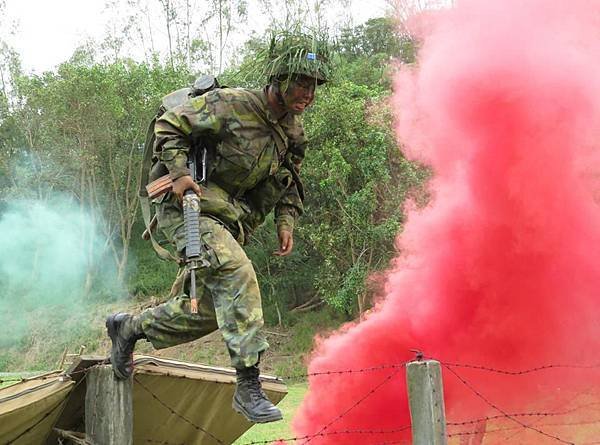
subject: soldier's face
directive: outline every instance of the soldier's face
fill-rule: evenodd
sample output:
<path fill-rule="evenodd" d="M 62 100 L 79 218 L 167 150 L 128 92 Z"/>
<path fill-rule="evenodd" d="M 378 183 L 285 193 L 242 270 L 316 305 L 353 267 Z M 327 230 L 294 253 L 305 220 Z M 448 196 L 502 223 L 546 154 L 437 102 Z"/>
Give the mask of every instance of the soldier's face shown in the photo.
<path fill-rule="evenodd" d="M 302 76 L 293 80 L 291 80 L 286 90 L 283 94 L 283 98 L 287 109 L 294 114 L 301 114 L 307 107 L 311 105 L 314 100 L 315 95 L 316 81 L 312 78 Z"/>

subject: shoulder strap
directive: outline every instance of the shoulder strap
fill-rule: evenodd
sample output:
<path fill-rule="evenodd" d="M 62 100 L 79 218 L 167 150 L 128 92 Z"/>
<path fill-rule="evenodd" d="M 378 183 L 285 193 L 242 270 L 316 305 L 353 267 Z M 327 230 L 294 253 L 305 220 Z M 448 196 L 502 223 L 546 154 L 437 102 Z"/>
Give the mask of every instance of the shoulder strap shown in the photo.
<path fill-rule="evenodd" d="M 154 129 L 156 121 L 156 116 L 150 122 L 147 132 L 144 149 L 144 154 L 141 166 L 140 178 L 138 190 L 138 194 L 140 202 L 140 206 L 146 230 L 153 247 L 158 256 L 164 260 L 172 260 L 177 262 L 180 260 L 166 249 L 159 244 L 152 234 L 153 231 L 151 219 L 151 206 L 146 187 L 149 180 L 149 176 L 152 165 L 153 147 L 155 138 L 154 133 Z M 159 115 L 161 114 L 159 110 Z"/>
<path fill-rule="evenodd" d="M 156 116 L 150 122 L 147 131 L 145 140 L 144 151 L 141 167 L 140 178 L 138 186 L 138 194 L 140 198 L 148 197 L 146 186 L 149 181 L 149 176 L 152 164 L 153 150 L 154 141 L 155 141 L 154 129 L 156 121 Z"/>
<path fill-rule="evenodd" d="M 249 90 L 252 107 L 257 113 L 270 128 L 272 132 L 278 151 L 283 158 L 283 164 L 291 173 L 302 201 L 304 201 L 304 188 L 298 173 L 292 164 L 285 155 L 287 151 L 286 137 L 284 131 L 280 125 L 269 120 L 263 110 L 261 101 L 254 92 L 250 91 Z"/>
<path fill-rule="evenodd" d="M 279 124 L 275 123 L 268 119 L 262 107 L 262 103 L 255 93 L 249 90 L 249 95 L 251 104 L 254 110 L 269 127 L 272 131 L 274 138 L 279 154 L 283 157 L 287 151 L 286 137 L 284 132 L 282 128 Z"/>
<path fill-rule="evenodd" d="M 153 226 L 156 216 L 152 217 L 152 209 L 146 186 L 149 182 L 150 172 L 152 168 L 153 153 L 155 138 L 154 130 L 157 119 L 166 111 L 184 103 L 187 99 L 203 94 L 216 88 L 227 88 L 221 87 L 215 77 L 210 75 L 198 77 L 191 88 L 183 88 L 175 91 L 163 97 L 160 107 L 156 115 L 151 121 L 148 127 L 145 141 L 143 158 L 141 166 L 140 179 L 138 190 L 138 194 L 140 201 L 140 205 L 146 229 L 145 233 L 149 238 L 155 251 L 160 258 L 166 260 L 173 260 L 179 263 L 179 259 L 166 249 L 160 245 L 153 235 Z"/>

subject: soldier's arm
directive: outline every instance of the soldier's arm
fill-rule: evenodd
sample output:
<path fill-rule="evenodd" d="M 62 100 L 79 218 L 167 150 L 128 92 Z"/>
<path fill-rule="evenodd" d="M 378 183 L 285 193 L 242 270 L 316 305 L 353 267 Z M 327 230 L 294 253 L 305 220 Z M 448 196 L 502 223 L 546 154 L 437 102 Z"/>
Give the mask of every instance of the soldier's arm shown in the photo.
<path fill-rule="evenodd" d="M 286 256 L 291 253 L 293 246 L 293 232 L 296 221 L 303 211 L 302 200 L 295 183 L 294 183 L 276 205 L 275 210 L 275 219 L 277 227 L 277 231 L 279 242 L 279 250 L 275 252 L 275 255 Z"/>
<path fill-rule="evenodd" d="M 287 231 L 293 233 L 294 228 L 297 220 L 301 213 L 296 206 L 282 204 L 278 204 L 275 209 L 275 219 L 277 227 L 278 232 L 283 231 Z"/>
<path fill-rule="evenodd" d="M 155 156 L 165 164 L 173 181 L 190 173 L 187 167 L 188 154 L 192 144 L 192 137 L 216 135 L 222 130 L 223 119 L 207 104 L 206 95 L 191 99 L 185 104 L 177 107 L 164 113 L 156 122 L 155 127 L 156 142 L 154 148 Z"/>
<path fill-rule="evenodd" d="M 282 197 L 275 207 L 275 221 L 279 232 L 286 230 L 292 233 L 299 217 L 304 212 L 303 203 L 304 196 L 303 189 L 303 185 L 298 183 L 300 176 L 300 170 L 305 154 L 307 143 L 304 133 L 303 127 L 299 118 L 295 116 L 294 120 L 284 127 L 289 139 L 288 160 L 288 166 L 294 169 L 296 179 L 292 185 Z"/>

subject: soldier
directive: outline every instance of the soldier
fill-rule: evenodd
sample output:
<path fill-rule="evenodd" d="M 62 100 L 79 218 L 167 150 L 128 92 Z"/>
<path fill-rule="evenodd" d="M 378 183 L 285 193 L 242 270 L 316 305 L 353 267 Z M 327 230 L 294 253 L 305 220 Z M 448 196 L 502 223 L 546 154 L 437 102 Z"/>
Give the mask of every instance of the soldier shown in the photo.
<path fill-rule="evenodd" d="M 155 123 L 154 158 L 159 166 L 165 167 L 173 182 L 172 192 L 161 197 L 157 203 L 158 226 L 180 254 L 185 255 L 185 238 L 181 203 L 183 194 L 191 188 L 201 197 L 200 235 L 210 266 L 196 270 L 196 281 L 199 285 L 198 313 L 191 313 L 189 296 L 183 292 L 165 303 L 134 316 L 122 312 L 107 317 L 106 326 L 112 342 L 111 361 L 116 377 L 126 380 L 132 373 L 132 355 L 137 339 L 147 339 L 157 350 L 194 340 L 220 328 L 237 375 L 237 383 L 232 407 L 252 422 L 262 423 L 280 420 L 283 414 L 265 396 L 259 380 L 259 361 L 268 344 L 262 332 L 263 320 L 260 292 L 253 267 L 241 246 L 253 230 L 274 210 L 279 244 L 277 255 L 286 256 L 292 251 L 294 225 L 302 210 L 303 191 L 298 174 L 306 146 L 300 115 L 314 100 L 316 86 L 327 82 L 330 72 L 326 43 L 302 34 L 283 34 L 274 36 L 262 62 L 269 84 L 261 90 L 224 88 L 212 90 L 164 113 Z M 209 178 L 205 185 L 194 183 L 187 164 L 191 150 L 199 141 L 210 149 Z M 183 290 L 190 288 L 188 279 Z"/>

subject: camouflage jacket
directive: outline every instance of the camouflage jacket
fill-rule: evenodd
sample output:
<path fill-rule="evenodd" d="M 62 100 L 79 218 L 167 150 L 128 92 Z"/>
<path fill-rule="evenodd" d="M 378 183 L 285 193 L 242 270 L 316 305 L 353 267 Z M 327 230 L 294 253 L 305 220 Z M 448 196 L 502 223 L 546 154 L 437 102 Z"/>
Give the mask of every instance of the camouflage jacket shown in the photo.
<path fill-rule="evenodd" d="M 256 228 L 274 207 L 277 229 L 293 230 L 297 218 L 303 211 L 301 189 L 297 173 L 303 158 L 306 145 L 303 128 L 299 116 L 287 114 L 279 122 L 273 118 L 268 106 L 265 91 L 224 88 L 211 91 L 165 113 L 156 122 L 154 156 L 166 166 L 173 180 L 190 173 L 186 164 L 190 148 L 200 139 L 212 148 L 213 154 L 209 169 L 210 177 L 201 197 L 202 213 L 211 215 L 237 230 L 238 239 L 243 243 L 244 235 Z M 167 224 L 173 231 L 183 223 L 182 216 L 172 212 L 167 221 L 160 221 L 163 230 Z M 277 144 L 273 128 L 265 119 L 280 125 L 283 144 Z"/>

